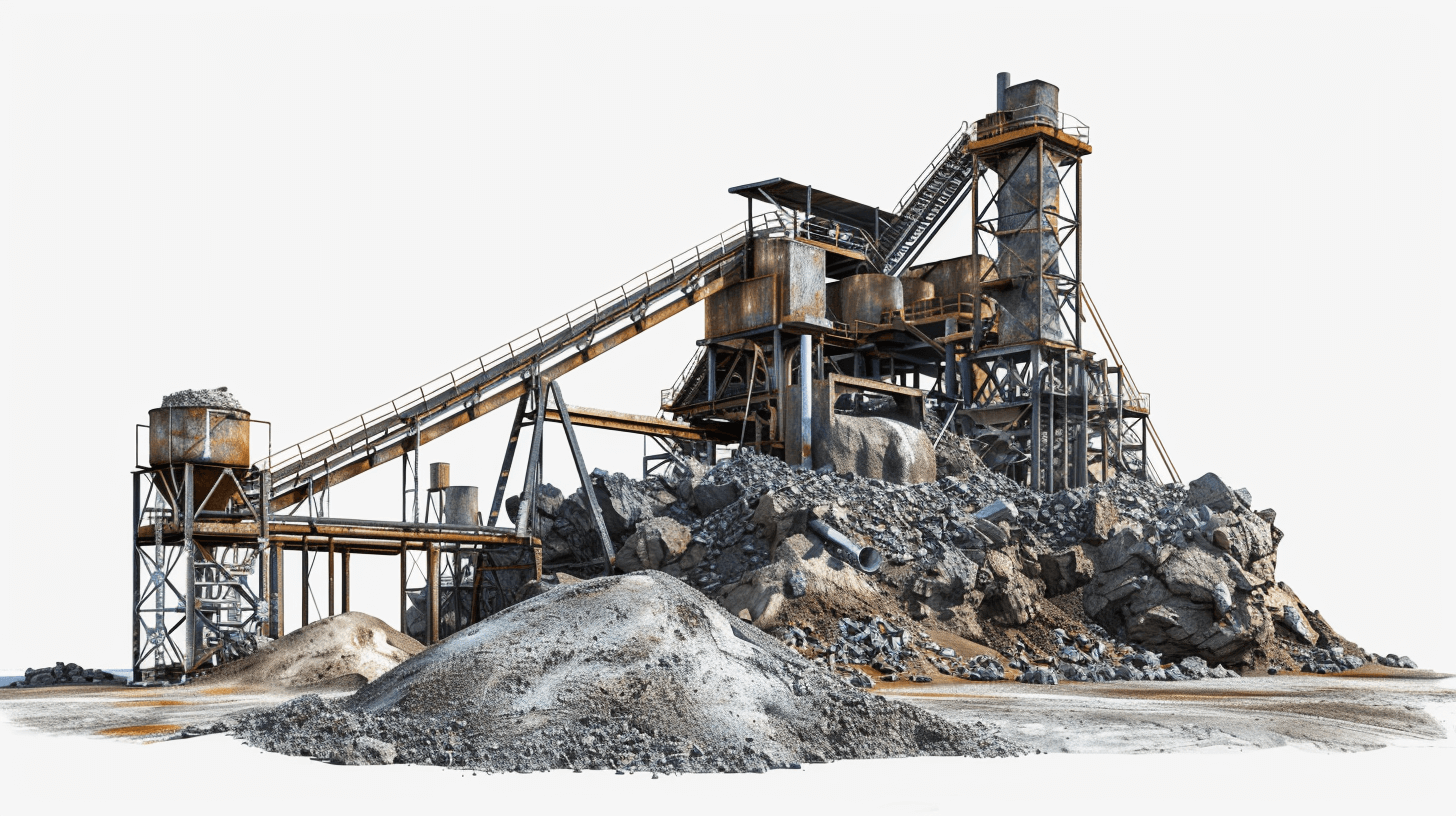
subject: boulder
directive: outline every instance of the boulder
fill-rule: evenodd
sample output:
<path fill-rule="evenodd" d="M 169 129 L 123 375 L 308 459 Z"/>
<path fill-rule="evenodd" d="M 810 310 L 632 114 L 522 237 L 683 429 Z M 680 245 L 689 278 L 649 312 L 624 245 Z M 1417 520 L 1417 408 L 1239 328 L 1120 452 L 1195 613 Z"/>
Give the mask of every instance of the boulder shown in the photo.
<path fill-rule="evenodd" d="M 746 574 L 739 582 L 723 587 L 714 594 L 714 599 L 729 612 L 764 628 L 791 623 L 784 616 L 785 605 L 790 599 L 787 590 L 802 578 L 803 595 L 829 599 L 831 603 L 849 606 L 883 603 L 878 592 L 863 574 L 826 552 L 818 538 L 807 534 L 795 534 L 786 538 L 776 549 L 772 561 L 767 565 Z"/>
<path fill-rule="evenodd" d="M 992 621 L 1009 626 L 1022 626 L 1034 619 L 1040 610 L 1037 601 L 1041 593 L 1035 583 L 1022 572 L 1016 558 L 1008 552 L 1002 551 L 987 551 L 985 561 L 980 571 L 979 580 L 983 594 L 982 608 Z"/>
<path fill-rule="evenodd" d="M 831 466 L 836 473 L 854 473 L 858 476 L 902 484 L 935 482 L 937 464 L 936 453 L 931 441 L 924 431 L 909 424 L 885 417 L 836 415 L 826 431 L 817 431 L 813 441 L 813 458 L 816 465 Z"/>
<path fill-rule="evenodd" d="M 703 481 L 696 484 L 692 491 L 691 502 L 698 514 L 705 517 L 713 514 L 737 501 L 741 494 L 741 486 L 735 482 L 730 482 L 719 484 Z"/>
<path fill-rule="evenodd" d="M 1193 507 L 1206 506 L 1216 512 L 1229 512 L 1245 506 L 1241 497 L 1215 474 L 1208 473 L 1189 484 L 1188 504 Z"/>
<path fill-rule="evenodd" d="M 1100 500 L 1093 503 L 1092 511 L 1088 519 L 1087 527 L 1083 535 L 1083 540 L 1090 542 L 1099 543 L 1105 541 L 1111 534 L 1114 528 L 1121 519 L 1116 505 L 1110 501 Z"/>
<path fill-rule="evenodd" d="M 1000 498 L 975 513 L 974 517 L 994 524 L 1004 521 L 1014 521 L 1019 517 L 1019 512 L 1014 503 L 1008 499 Z"/>
<path fill-rule="evenodd" d="M 691 537 L 689 529 L 677 521 L 663 517 L 652 517 L 638 523 L 634 532 L 624 541 L 622 549 L 617 555 L 616 565 L 623 573 L 649 569 L 660 570 L 686 553 Z"/>
<path fill-rule="evenodd" d="M 1046 594 L 1051 597 L 1071 592 L 1089 583 L 1094 573 L 1093 563 L 1086 555 L 1082 547 L 1077 546 L 1059 553 L 1044 553 L 1039 556 L 1039 562 L 1041 569 L 1041 577 L 1046 587 Z"/>

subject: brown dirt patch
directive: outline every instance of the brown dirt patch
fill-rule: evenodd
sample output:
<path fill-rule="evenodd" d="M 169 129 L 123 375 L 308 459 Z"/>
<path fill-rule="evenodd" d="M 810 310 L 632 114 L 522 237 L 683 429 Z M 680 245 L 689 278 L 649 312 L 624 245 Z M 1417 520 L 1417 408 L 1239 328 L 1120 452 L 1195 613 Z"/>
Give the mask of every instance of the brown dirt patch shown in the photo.
<path fill-rule="evenodd" d="M 126 737 L 168 734 L 181 730 L 182 725 L 164 724 L 149 724 L 145 725 L 136 725 L 101 729 L 95 733 L 104 736 Z"/>

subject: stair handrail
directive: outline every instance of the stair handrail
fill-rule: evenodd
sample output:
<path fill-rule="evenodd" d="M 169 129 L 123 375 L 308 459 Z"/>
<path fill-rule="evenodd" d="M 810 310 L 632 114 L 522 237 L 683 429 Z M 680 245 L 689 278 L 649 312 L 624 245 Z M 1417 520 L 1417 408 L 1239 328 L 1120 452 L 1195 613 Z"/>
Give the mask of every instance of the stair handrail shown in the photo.
<path fill-rule="evenodd" d="M 293 445 L 279 449 L 253 466 L 257 470 L 283 471 L 324 450 L 338 446 L 338 438 L 364 433 L 362 438 L 343 446 L 341 455 L 350 456 L 372 446 L 371 438 L 388 436 L 395 420 L 401 422 L 422 417 L 431 400 L 454 390 L 460 382 L 483 373 L 528 351 L 539 361 L 565 349 L 551 346 L 547 338 L 554 338 L 565 331 L 586 329 L 588 338 L 598 330 L 631 315 L 672 290 L 661 290 L 654 295 L 654 286 L 681 276 L 679 283 L 690 283 L 706 259 L 711 263 L 727 254 L 730 247 L 736 250 L 743 237 L 761 221 L 766 230 L 777 217 L 772 213 L 755 218 L 752 225 L 739 220 L 727 229 L 675 255 L 609 291 L 487 352 L 404 394 Z"/>

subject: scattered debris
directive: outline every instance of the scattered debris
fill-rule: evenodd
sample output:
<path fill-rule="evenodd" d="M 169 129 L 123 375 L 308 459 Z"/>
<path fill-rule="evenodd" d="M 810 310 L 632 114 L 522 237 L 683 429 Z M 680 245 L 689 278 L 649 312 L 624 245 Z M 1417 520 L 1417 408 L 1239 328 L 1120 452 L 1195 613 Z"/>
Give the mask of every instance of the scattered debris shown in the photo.
<path fill-rule="evenodd" d="M 54 666 L 39 669 L 29 668 L 25 670 L 23 679 L 9 683 L 9 688 L 23 688 L 42 687 L 58 685 L 97 684 L 115 685 L 127 683 L 126 679 L 99 669 L 86 669 L 74 663 L 57 662 Z"/>
<path fill-rule="evenodd" d="M 192 389 L 179 391 L 168 395 L 163 398 L 161 407 L 205 407 L 220 408 L 240 411 L 244 409 L 240 402 L 228 391 L 227 386 L 214 389 Z"/>

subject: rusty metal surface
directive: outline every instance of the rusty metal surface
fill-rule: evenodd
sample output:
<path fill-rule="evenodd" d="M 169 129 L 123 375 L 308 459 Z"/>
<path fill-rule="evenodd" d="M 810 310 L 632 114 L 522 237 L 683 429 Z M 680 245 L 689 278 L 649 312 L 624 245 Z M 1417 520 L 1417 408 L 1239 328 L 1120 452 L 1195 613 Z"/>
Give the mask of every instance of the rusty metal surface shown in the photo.
<path fill-rule="evenodd" d="M 705 308 L 705 336 L 711 338 L 724 336 L 776 324 L 778 284 L 774 276 L 764 276 L 743 281 L 708 298 Z"/>
<path fill-rule="evenodd" d="M 437 462 L 429 464 L 430 484 L 430 490 L 442 490 L 450 486 L 450 464 L 443 462 Z"/>
<path fill-rule="evenodd" d="M 479 488 L 475 486 L 451 486 L 444 488 L 443 515 L 445 524 L 469 526 L 478 526 L 479 506 Z"/>
<path fill-rule="evenodd" d="M 224 465 L 246 469 L 249 465 L 249 413 L 245 411 L 202 407 L 153 408 L 149 413 L 149 464 L 154 467 L 184 463 Z"/>
<path fill-rule="evenodd" d="M 902 281 L 898 278 L 876 273 L 849 276 L 839 283 L 842 308 L 841 321 L 853 328 L 859 323 L 879 325 L 884 311 L 900 309 L 904 307 Z"/>
<path fill-rule="evenodd" d="M 572 425 L 583 427 L 592 427 L 639 434 L 697 441 L 733 442 L 737 439 L 726 434 L 659 417 L 617 412 L 571 405 L 568 410 Z M 560 422 L 560 412 L 554 408 L 548 408 L 544 417 L 549 421 Z"/>
<path fill-rule="evenodd" d="M 901 277 L 902 293 L 902 302 L 908 306 L 937 296 L 937 289 L 933 283 L 920 279 Z"/>
<path fill-rule="evenodd" d="M 937 297 L 952 297 L 964 294 L 973 294 L 977 291 L 978 285 L 995 273 L 991 258 L 976 254 L 945 260 L 937 263 L 925 274 L 924 279 L 934 284 Z"/>

